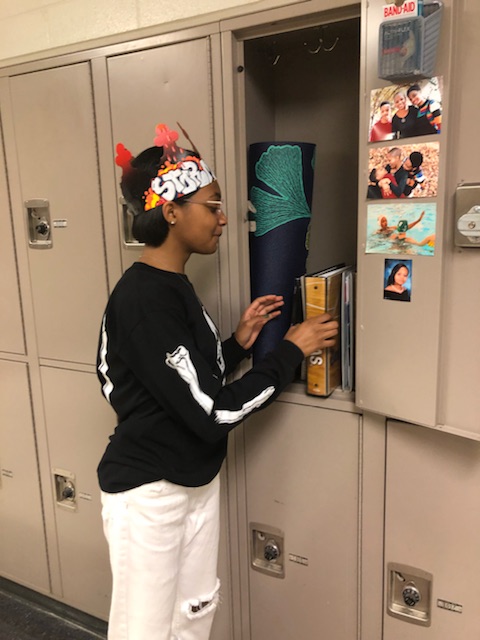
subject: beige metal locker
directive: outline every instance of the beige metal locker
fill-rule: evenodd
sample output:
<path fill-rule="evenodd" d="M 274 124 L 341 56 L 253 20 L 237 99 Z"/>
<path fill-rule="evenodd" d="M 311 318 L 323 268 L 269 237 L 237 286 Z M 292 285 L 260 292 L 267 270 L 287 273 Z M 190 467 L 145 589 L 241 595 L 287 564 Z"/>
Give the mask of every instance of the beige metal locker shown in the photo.
<path fill-rule="evenodd" d="M 447 241 L 450 245 L 447 254 L 444 285 L 446 296 L 444 315 L 444 339 L 442 345 L 441 376 L 442 380 L 441 407 L 442 423 L 462 432 L 468 432 L 480 438 L 480 421 L 477 409 L 478 403 L 478 389 L 480 378 L 480 346 L 476 319 L 480 311 L 480 285 L 477 275 L 480 270 L 480 250 L 476 248 L 461 248 L 452 246 L 456 219 L 454 214 L 448 228 Z M 462 4 L 452 3 L 452 10 L 456 11 L 455 19 L 457 48 L 452 74 L 454 83 L 451 107 L 455 123 L 459 125 L 454 134 L 455 142 L 449 151 L 449 191 L 452 214 L 454 210 L 454 195 L 457 185 L 464 183 L 480 183 L 480 177 L 477 163 L 479 138 L 478 129 L 471 129 L 477 117 L 476 106 L 480 99 L 480 85 L 474 80 L 480 53 L 480 44 L 478 36 L 480 28 L 480 5 L 474 0 L 468 0 Z"/>
<path fill-rule="evenodd" d="M 388 423 L 387 452 L 385 549 L 385 584 L 390 582 L 388 563 L 405 565 L 413 569 L 399 572 L 404 576 L 413 574 L 413 581 L 420 591 L 422 599 L 418 604 L 401 609 L 402 618 L 384 614 L 384 639 L 389 640 L 418 640 L 448 640 L 455 638 L 474 640 L 478 638 L 479 626 L 478 603 L 480 599 L 480 555 L 478 551 L 478 532 L 480 528 L 480 443 L 430 429 L 393 421 Z M 429 626 L 420 623 L 412 616 L 428 600 L 428 595 L 416 578 L 416 574 L 421 572 L 431 573 L 431 603 L 429 609 Z M 408 585 L 407 579 L 397 597 Z M 390 604 L 385 593 L 386 607 Z"/>
<path fill-rule="evenodd" d="M 378 36 L 385 0 L 372 0 L 365 4 L 364 34 L 362 40 L 362 57 L 363 63 L 360 131 L 358 229 L 357 357 L 357 379 L 356 402 L 360 408 L 398 419 L 434 427 L 440 422 L 438 407 L 441 397 L 439 390 L 439 375 L 441 370 L 442 306 L 445 289 L 444 275 L 446 251 L 444 237 L 446 220 L 449 214 L 446 196 L 448 146 L 450 142 L 449 98 L 452 43 L 452 13 L 444 10 L 435 74 L 443 77 L 442 134 L 378 143 L 368 144 L 371 91 L 388 85 L 387 81 L 378 78 Z M 421 202 L 433 203 L 436 212 L 435 227 L 436 237 L 434 254 L 429 256 L 401 254 L 366 252 L 368 207 L 378 206 L 378 201 L 366 201 L 369 149 L 380 146 L 395 146 L 412 143 L 412 140 L 438 143 L 438 188 L 436 197 L 416 199 Z M 397 257 L 412 260 L 412 294 L 410 303 L 399 303 L 383 299 L 385 259 Z M 454 4 L 446 0 L 443 5 Z"/>
<path fill-rule="evenodd" d="M 250 541 L 250 608 L 252 640 L 271 638 L 279 640 L 294 640 L 298 638 L 328 638 L 332 640 L 355 640 L 357 636 L 358 525 L 359 493 L 359 447 L 360 417 L 354 414 L 278 402 L 264 412 L 248 420 L 245 428 L 247 507 Z M 263 552 L 271 537 L 279 539 L 280 557 L 271 566 L 283 565 L 284 577 L 279 577 L 267 567 L 265 572 L 252 567 L 252 562 L 263 560 Z"/>
<path fill-rule="evenodd" d="M 0 359 L 0 509 L 1 515 L 0 538 L 0 571 L 3 576 L 39 591 L 48 593 L 50 586 L 45 533 L 42 510 L 41 492 L 34 427 L 32 416 L 27 364 Z"/>
<path fill-rule="evenodd" d="M 156 124 L 163 123 L 180 132 L 180 142 L 186 146 L 189 144 L 178 129 L 177 122 L 186 130 L 193 142 L 212 169 L 217 171 L 214 145 L 211 52 L 210 37 L 198 39 L 115 56 L 108 59 L 108 73 L 114 146 L 121 141 L 135 156 L 144 149 L 153 145 Z M 219 317 L 218 304 L 219 276 L 218 269 L 218 255 L 208 256 L 192 256 L 187 266 L 187 272 L 192 281 L 199 296 L 216 321 Z M 122 232 L 122 260 L 124 269 L 139 257 L 140 251 L 135 245 L 129 247 L 125 246 L 125 233 Z M 124 228 L 124 220 L 120 219 L 120 228 Z M 120 169 L 116 174 L 120 181 Z M 118 188 L 118 199 L 122 195 Z"/>
<path fill-rule="evenodd" d="M 100 320 L 107 294 L 106 272 L 97 162 L 97 154 L 89 62 L 19 75 L 10 79 L 11 111 L 6 113 L 7 121 L 13 123 L 12 131 L 14 138 L 7 141 L 7 158 L 9 162 L 14 214 L 17 220 L 16 229 L 24 229 L 26 235 L 18 241 L 29 245 L 29 263 L 39 357 L 46 359 L 92 364 L 95 360 Z M 45 244 L 50 238 L 51 246 Z"/>
<path fill-rule="evenodd" d="M 106 618 L 108 614 L 111 582 L 107 546 L 102 529 L 100 495 L 96 473 L 96 469 L 115 424 L 113 412 L 102 396 L 97 378 L 94 373 L 47 367 L 41 367 L 41 373 L 48 435 L 51 471 L 51 486 L 46 489 L 52 492 L 55 503 L 55 514 L 63 591 L 62 599 L 72 606 L 101 618 Z"/>
<path fill-rule="evenodd" d="M 186 130 L 194 144 L 219 177 L 224 169 L 216 165 L 221 162 L 215 155 L 216 143 L 214 132 L 215 115 L 214 110 L 214 74 L 212 59 L 212 44 L 209 36 L 107 57 L 109 91 L 114 145 L 121 142 L 135 155 L 153 144 L 157 123 L 166 123 L 170 128 L 179 130 L 181 141 L 186 147 L 188 143 L 177 126 L 177 121 Z M 224 471 L 222 475 L 222 535 L 220 551 L 219 572 L 222 585 L 222 603 L 216 616 L 212 632 L 212 639 L 225 640 L 231 637 L 231 583 L 228 537 L 227 479 Z M 196 292 L 214 319 L 220 324 L 220 255 L 216 254 L 211 256 L 192 256 L 187 265 L 187 274 L 195 287 Z M 141 250 L 125 236 L 124 212 L 120 204 L 121 193 L 119 187 L 116 192 L 119 203 L 119 223 L 122 246 L 122 268 L 126 268 L 139 257 Z M 117 183 L 121 179 L 118 167 L 116 171 Z"/>
<path fill-rule="evenodd" d="M 359 464 L 359 441 L 360 419 L 348 394 L 336 393 L 336 400 L 321 402 L 306 398 L 304 384 L 294 384 L 281 401 L 246 422 L 244 442 L 241 433 L 235 434 L 239 456 L 245 466 L 244 496 L 240 496 L 241 571 L 248 573 L 242 584 L 249 594 L 248 605 L 244 607 L 243 637 L 253 640 L 327 637 L 338 640 L 356 639 L 358 626 Z M 296 140 L 316 143 L 317 147 L 307 270 L 317 270 L 342 261 L 354 264 L 356 251 L 359 71 L 359 30 L 358 7 L 293 18 L 290 12 L 276 11 L 255 21 L 236 19 L 224 25 L 224 49 L 231 57 L 224 66 L 237 70 L 231 86 L 226 85 L 225 105 L 235 136 L 227 137 L 227 155 L 231 143 L 236 166 L 229 172 L 228 193 L 237 198 L 238 210 L 234 240 L 230 245 L 230 254 L 238 256 L 235 286 L 246 303 L 249 298 L 248 224 L 242 213 L 247 210 L 246 153 L 249 144 L 267 140 Z M 264 553 L 279 553 L 281 561 L 265 562 Z M 336 401 L 345 411 L 332 410 Z"/>
<path fill-rule="evenodd" d="M 2 241 L 2 250 L 0 254 L 0 271 L 2 275 L 0 279 L 0 316 L 2 320 L 2 328 L 0 332 L 0 351 L 18 354 L 25 354 L 25 348 L 20 301 L 20 295 L 12 228 L 10 205 L 3 148 L 3 135 L 0 130 L 0 237 Z"/>

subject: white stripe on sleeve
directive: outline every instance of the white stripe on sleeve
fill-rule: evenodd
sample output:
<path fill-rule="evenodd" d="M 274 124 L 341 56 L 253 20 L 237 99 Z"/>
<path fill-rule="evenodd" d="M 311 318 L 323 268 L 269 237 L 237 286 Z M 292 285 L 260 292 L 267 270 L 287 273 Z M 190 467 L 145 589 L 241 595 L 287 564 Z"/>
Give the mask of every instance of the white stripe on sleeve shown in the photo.
<path fill-rule="evenodd" d="M 241 420 L 249 414 L 255 409 L 261 407 L 271 396 L 275 391 L 275 386 L 270 386 L 262 391 L 259 395 L 245 403 L 242 406 L 239 410 L 232 411 L 228 410 L 219 410 L 215 411 L 216 423 L 232 424 Z"/>
<path fill-rule="evenodd" d="M 109 369 L 107 358 L 108 335 L 106 329 L 106 315 L 104 315 L 102 325 L 102 336 L 99 354 L 100 360 L 100 364 L 98 368 L 105 381 L 102 387 L 103 394 L 110 403 L 110 396 L 114 388 L 114 386 L 107 373 Z"/>

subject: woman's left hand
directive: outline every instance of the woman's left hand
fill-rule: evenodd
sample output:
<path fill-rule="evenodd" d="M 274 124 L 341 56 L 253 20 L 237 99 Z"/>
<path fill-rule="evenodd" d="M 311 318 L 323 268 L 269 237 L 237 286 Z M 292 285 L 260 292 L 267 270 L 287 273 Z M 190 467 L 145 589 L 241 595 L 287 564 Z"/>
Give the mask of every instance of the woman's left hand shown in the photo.
<path fill-rule="evenodd" d="M 247 350 L 251 348 L 265 324 L 275 317 L 279 316 L 281 312 L 279 309 L 284 304 L 283 297 L 274 294 L 258 297 L 247 308 L 242 315 L 236 330 L 234 334 L 237 341 L 243 348 Z"/>

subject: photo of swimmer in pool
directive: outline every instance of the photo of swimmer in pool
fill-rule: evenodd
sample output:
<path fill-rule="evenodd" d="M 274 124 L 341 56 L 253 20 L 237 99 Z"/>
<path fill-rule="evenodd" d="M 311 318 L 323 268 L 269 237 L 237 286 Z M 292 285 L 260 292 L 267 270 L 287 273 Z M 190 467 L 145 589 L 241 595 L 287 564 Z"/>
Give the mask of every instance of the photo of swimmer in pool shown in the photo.
<path fill-rule="evenodd" d="M 436 203 L 425 203 L 388 200 L 381 204 L 372 204 L 368 206 L 367 215 L 366 253 L 376 253 L 434 256 L 436 241 Z"/>

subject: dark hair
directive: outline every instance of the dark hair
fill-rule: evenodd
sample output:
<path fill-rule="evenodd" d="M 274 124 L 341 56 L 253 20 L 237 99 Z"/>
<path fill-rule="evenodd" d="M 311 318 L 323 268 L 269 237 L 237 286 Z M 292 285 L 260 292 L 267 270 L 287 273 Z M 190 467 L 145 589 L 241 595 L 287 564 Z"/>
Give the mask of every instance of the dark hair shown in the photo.
<path fill-rule="evenodd" d="M 373 183 L 377 183 L 378 185 L 378 181 L 376 175 L 376 168 L 373 168 L 370 173 L 369 177 L 369 181 Z"/>
<path fill-rule="evenodd" d="M 394 284 L 394 280 L 395 276 L 400 269 L 400 268 L 404 267 L 407 271 L 407 273 L 411 273 L 407 266 L 403 263 L 397 263 L 393 268 L 391 271 L 387 281 L 387 286 Z"/>
<path fill-rule="evenodd" d="M 385 106 L 383 105 L 387 105 L 391 106 L 390 102 L 388 101 L 383 101 L 380 103 L 380 107 Z"/>
<path fill-rule="evenodd" d="M 422 165 L 423 161 L 423 157 L 422 153 L 418 151 L 415 151 L 410 154 L 409 158 L 412 164 L 412 167 L 417 168 L 418 168 Z"/>
<path fill-rule="evenodd" d="M 132 226 L 132 233 L 136 240 L 150 246 L 157 247 L 164 243 L 169 231 L 169 226 L 163 215 L 162 205 L 148 211 L 144 210 L 145 201 L 144 199 L 145 193 L 150 188 L 152 179 L 156 177 L 159 169 L 165 159 L 163 147 L 154 146 L 147 149 L 131 160 L 131 170 L 124 173 L 120 185 L 124 197 L 129 209 L 134 215 Z M 181 200 L 177 200 L 176 204 L 182 204 Z"/>
<path fill-rule="evenodd" d="M 421 90 L 421 88 L 419 84 L 414 84 L 410 86 L 407 91 L 407 95 L 408 97 L 410 93 L 414 91 L 420 92 Z"/>

